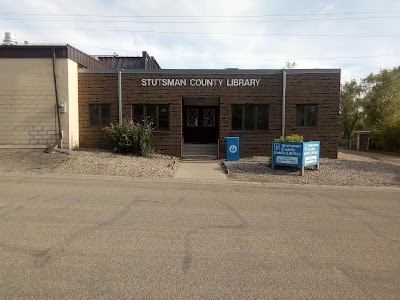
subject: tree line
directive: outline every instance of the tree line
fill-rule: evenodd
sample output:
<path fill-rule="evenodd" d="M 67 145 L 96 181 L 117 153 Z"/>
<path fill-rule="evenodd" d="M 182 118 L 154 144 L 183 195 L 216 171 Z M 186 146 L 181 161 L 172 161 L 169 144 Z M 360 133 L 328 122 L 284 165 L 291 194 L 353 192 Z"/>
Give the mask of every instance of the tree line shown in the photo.
<path fill-rule="evenodd" d="M 383 69 L 377 74 L 372 73 L 360 81 L 352 80 L 341 85 L 340 105 L 339 110 L 340 134 L 343 142 L 348 145 L 354 138 L 354 131 L 362 129 L 367 129 L 371 131 L 370 142 L 371 149 L 395 152 L 400 152 L 400 66 L 392 69 Z"/>

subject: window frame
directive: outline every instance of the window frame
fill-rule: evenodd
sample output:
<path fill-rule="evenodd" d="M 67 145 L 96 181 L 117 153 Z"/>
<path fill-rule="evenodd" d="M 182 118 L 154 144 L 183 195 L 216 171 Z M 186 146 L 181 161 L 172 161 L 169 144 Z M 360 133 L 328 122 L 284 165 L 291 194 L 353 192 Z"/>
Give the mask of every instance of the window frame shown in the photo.
<path fill-rule="evenodd" d="M 143 108 L 143 117 L 147 117 L 148 116 L 147 111 L 147 107 L 151 106 L 156 108 L 156 120 L 153 120 L 153 126 L 155 127 L 155 131 L 166 131 L 170 130 L 170 105 L 168 104 L 145 104 L 139 103 L 141 104 L 133 104 L 132 107 L 132 117 L 131 119 L 135 122 L 140 121 L 136 119 L 135 118 L 135 107 L 138 106 L 142 106 Z M 165 128 L 160 128 L 160 111 L 161 107 L 167 107 L 167 127 Z"/>
<path fill-rule="evenodd" d="M 109 126 L 111 122 L 111 104 L 105 103 L 93 103 L 89 104 L 89 125 L 92 126 Z M 93 123 L 92 114 L 92 107 L 94 107 L 98 105 L 99 109 L 97 113 L 97 117 L 99 121 L 99 123 Z M 103 120 L 103 108 L 106 107 L 108 108 L 108 120 Z"/>
<path fill-rule="evenodd" d="M 317 117 L 318 115 L 318 105 L 316 104 L 296 104 L 295 117 L 295 127 L 300 128 L 316 128 L 318 123 Z M 308 116 L 308 109 L 306 109 L 310 107 L 315 107 L 315 118 L 314 116 L 315 121 L 313 125 L 311 125 L 307 124 Z M 303 120 L 304 120 L 302 125 L 298 125 L 297 118 L 297 111 L 299 107 L 303 107 Z"/>
<path fill-rule="evenodd" d="M 260 132 L 261 131 L 268 131 L 269 129 L 269 105 L 267 104 L 255 104 L 249 103 L 251 104 L 231 104 L 231 130 L 234 131 L 250 131 L 254 132 L 256 131 Z M 254 129 L 246 129 L 246 107 L 253 107 L 255 108 L 254 113 Z M 241 124 L 240 129 L 234 128 L 233 127 L 233 113 L 234 107 L 239 107 L 241 111 Z M 258 130 L 259 125 L 258 118 L 259 107 L 262 107 L 263 105 L 266 111 L 265 119 L 266 117 L 265 124 L 265 128 L 259 129 Z"/>

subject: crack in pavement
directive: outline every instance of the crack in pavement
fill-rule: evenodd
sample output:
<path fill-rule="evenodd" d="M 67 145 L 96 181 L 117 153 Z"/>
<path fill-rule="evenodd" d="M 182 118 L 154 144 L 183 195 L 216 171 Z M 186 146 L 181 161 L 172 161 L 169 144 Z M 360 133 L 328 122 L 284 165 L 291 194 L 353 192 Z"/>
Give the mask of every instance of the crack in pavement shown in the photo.
<path fill-rule="evenodd" d="M 7 216 L 24 208 L 24 204 L 32 200 L 39 198 L 42 194 L 38 194 L 38 195 L 33 196 L 26 199 L 21 200 L 20 202 L 11 204 L 4 206 L 1 207 L 4 208 L 11 207 L 17 205 L 19 206 L 13 208 L 13 209 L 6 211 L 0 213 L 0 217 L 4 217 Z"/>
<path fill-rule="evenodd" d="M 237 224 L 219 225 L 211 225 L 201 226 L 193 229 L 189 231 L 185 234 L 183 242 L 184 250 L 184 255 L 182 259 L 182 264 L 181 268 L 184 273 L 187 273 L 189 270 L 193 260 L 193 249 L 191 240 L 193 235 L 201 231 L 202 230 L 215 228 L 216 229 L 244 229 L 249 227 L 248 223 L 242 215 L 235 209 L 230 205 L 220 200 L 216 200 L 216 202 L 223 206 L 239 221 Z"/>
<path fill-rule="evenodd" d="M 0 247 L 8 251 L 18 252 L 29 255 L 34 258 L 34 265 L 37 267 L 42 267 L 44 266 L 53 260 L 62 256 L 65 252 L 65 248 L 69 246 L 73 241 L 82 236 L 94 230 L 108 226 L 116 222 L 125 216 L 129 213 L 134 203 L 135 203 L 141 200 L 132 201 L 127 205 L 116 213 L 112 218 L 99 222 L 91 226 L 85 227 L 74 232 L 57 245 L 55 246 L 43 249 L 30 249 L 29 247 L 25 247 L 13 245 L 8 245 L 0 242 Z"/>

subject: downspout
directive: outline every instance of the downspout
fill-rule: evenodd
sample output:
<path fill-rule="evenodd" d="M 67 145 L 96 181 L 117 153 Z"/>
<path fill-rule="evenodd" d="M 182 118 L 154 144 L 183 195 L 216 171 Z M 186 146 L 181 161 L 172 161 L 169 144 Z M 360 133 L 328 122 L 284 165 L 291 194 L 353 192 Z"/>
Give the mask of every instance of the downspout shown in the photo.
<path fill-rule="evenodd" d="M 119 110 L 119 124 L 122 124 L 122 69 L 120 70 L 118 70 L 118 92 Z"/>
<path fill-rule="evenodd" d="M 55 91 L 56 108 L 57 112 L 58 129 L 59 133 L 59 140 L 58 140 L 51 146 L 44 151 L 48 153 L 50 152 L 59 144 L 61 149 L 63 146 L 63 134 L 61 126 L 60 115 L 60 110 L 58 94 L 57 85 L 56 73 L 56 69 L 55 65 L 56 57 L 55 48 L 52 48 L 52 57 L 53 75 L 53 79 Z"/>
<path fill-rule="evenodd" d="M 281 136 L 284 137 L 285 135 L 285 113 L 286 107 L 285 109 L 286 103 L 286 70 L 283 70 L 283 85 L 282 102 L 282 125 Z"/>

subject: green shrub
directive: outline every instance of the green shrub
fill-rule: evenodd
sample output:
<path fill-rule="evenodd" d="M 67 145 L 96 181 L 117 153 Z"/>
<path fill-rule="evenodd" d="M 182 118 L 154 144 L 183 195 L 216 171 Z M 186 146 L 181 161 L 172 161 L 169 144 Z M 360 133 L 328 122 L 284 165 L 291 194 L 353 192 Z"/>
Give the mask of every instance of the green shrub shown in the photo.
<path fill-rule="evenodd" d="M 153 123 L 149 118 L 145 118 L 142 122 L 136 123 L 129 121 L 124 120 L 121 124 L 112 124 L 104 129 L 106 138 L 112 143 L 114 150 L 118 153 L 130 153 L 134 155 L 143 156 L 147 154 L 152 151 L 152 141 Z"/>
<path fill-rule="evenodd" d="M 378 150 L 382 150 L 392 152 L 400 152 L 400 114 L 399 116 L 395 116 L 388 118 L 384 121 L 379 123 L 380 124 L 375 125 L 371 132 L 371 140 L 376 148 Z"/>
<path fill-rule="evenodd" d="M 300 135 L 295 134 L 291 134 L 293 135 L 285 136 L 286 137 L 280 136 L 279 138 L 275 138 L 274 141 L 275 142 L 304 142 L 304 137 Z"/>

